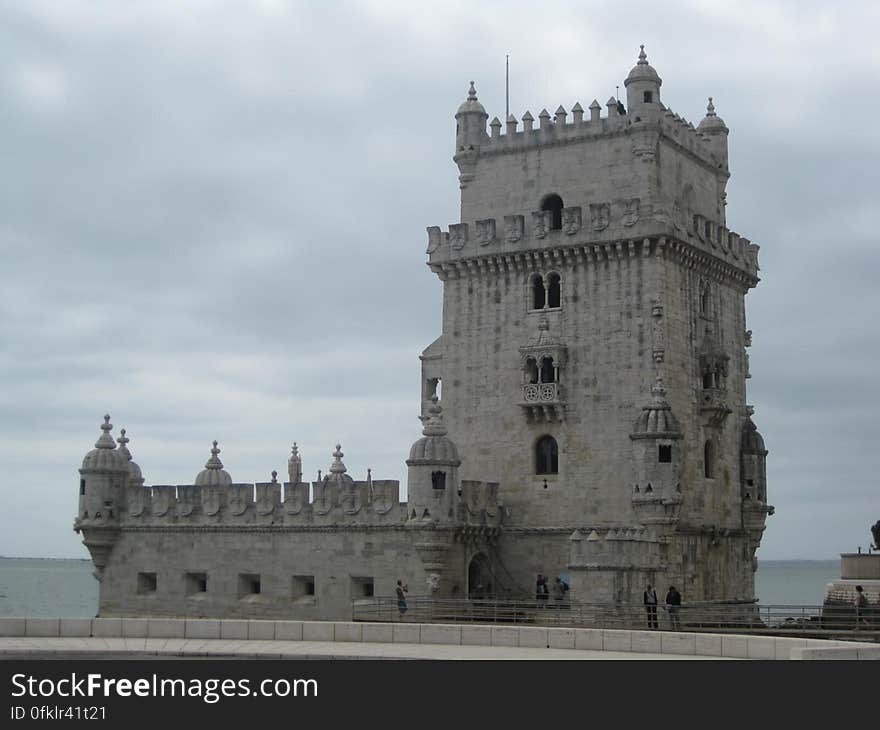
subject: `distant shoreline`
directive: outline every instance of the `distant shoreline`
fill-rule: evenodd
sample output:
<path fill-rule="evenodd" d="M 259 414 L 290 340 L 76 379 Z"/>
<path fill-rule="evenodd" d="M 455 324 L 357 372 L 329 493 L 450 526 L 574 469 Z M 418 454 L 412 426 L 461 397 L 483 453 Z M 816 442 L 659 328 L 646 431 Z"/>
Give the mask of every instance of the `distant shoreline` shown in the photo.
<path fill-rule="evenodd" d="M 42 557 L 20 556 L 10 556 L 0 555 L 0 559 L 5 560 L 55 561 L 72 562 L 91 562 L 91 558 Z M 758 560 L 758 566 L 780 563 L 818 563 L 835 562 L 840 559 L 839 555 L 830 558 L 812 559 L 772 559 Z"/>
<path fill-rule="evenodd" d="M 8 556 L 0 555 L 0 559 L 5 560 L 19 560 L 42 561 L 52 561 L 75 562 L 91 562 L 91 558 L 70 558 L 48 557 L 13 556 Z"/>

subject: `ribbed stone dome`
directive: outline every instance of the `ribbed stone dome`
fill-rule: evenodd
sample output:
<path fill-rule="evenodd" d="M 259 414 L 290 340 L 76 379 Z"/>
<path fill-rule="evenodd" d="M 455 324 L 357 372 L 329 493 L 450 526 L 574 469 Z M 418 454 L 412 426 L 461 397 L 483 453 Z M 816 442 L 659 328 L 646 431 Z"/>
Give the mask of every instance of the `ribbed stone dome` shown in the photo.
<path fill-rule="evenodd" d="M 109 415 L 105 415 L 104 422 L 101 426 L 102 433 L 95 444 L 95 448 L 87 453 L 83 460 L 81 470 L 86 471 L 99 471 L 122 472 L 128 471 L 128 461 L 116 448 L 116 444 L 110 434 L 112 427 Z"/>
<path fill-rule="evenodd" d="M 460 458 L 455 443 L 447 437 L 447 431 L 442 416 L 442 409 L 435 394 L 432 400 L 432 404 L 428 410 L 429 415 L 425 422 L 423 429 L 423 437 L 412 445 L 407 463 L 409 465 L 420 463 L 460 465 Z"/>
<path fill-rule="evenodd" d="M 473 80 L 471 81 L 467 99 L 460 105 L 457 111 L 456 116 L 463 113 L 467 113 L 476 112 L 488 116 L 483 106 L 478 100 Z"/>
<path fill-rule="evenodd" d="M 341 450 L 341 444 L 337 444 L 336 449 L 333 454 L 334 460 L 329 469 L 329 473 L 325 476 L 324 481 L 342 486 L 352 485 L 355 481 L 346 473 L 347 469 L 342 460 L 344 454 Z"/>
<path fill-rule="evenodd" d="M 211 487 L 224 486 L 232 484 L 232 479 L 228 472 L 223 469 L 223 465 L 218 456 L 220 452 L 216 439 L 211 450 L 211 456 L 205 465 L 205 469 L 200 472 L 197 476 L 195 482 L 196 486 L 206 486 Z"/>
<path fill-rule="evenodd" d="M 629 73 L 624 83 L 625 86 L 634 81 L 648 80 L 656 82 L 658 86 L 663 83 L 656 70 L 648 64 L 646 55 L 643 44 L 640 48 L 639 60 Z"/>
<path fill-rule="evenodd" d="M 712 130 L 718 130 L 729 131 L 722 119 L 716 114 L 713 102 L 712 97 L 708 97 L 707 111 L 706 115 L 697 127 L 698 131 L 706 132 Z"/>
<path fill-rule="evenodd" d="M 678 422 L 665 398 L 665 389 L 659 377 L 652 388 L 652 402 L 648 405 L 644 406 L 641 413 L 634 423 L 632 435 L 633 438 L 668 438 L 681 436 Z"/>
<path fill-rule="evenodd" d="M 748 417 L 743 424 L 742 433 L 742 441 L 741 450 L 743 454 L 767 456 L 767 452 L 763 438 L 750 417 Z"/>

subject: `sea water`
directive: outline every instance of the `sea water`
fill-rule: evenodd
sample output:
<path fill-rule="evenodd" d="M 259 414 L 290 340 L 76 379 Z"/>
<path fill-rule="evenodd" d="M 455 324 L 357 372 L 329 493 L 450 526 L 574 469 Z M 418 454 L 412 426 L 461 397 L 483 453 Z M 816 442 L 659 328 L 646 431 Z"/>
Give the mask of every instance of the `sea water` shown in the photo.
<path fill-rule="evenodd" d="M 0 558 L 0 616 L 61 617 L 93 617 L 97 614 L 98 600 L 98 584 L 92 573 L 94 568 L 90 560 Z M 756 576 L 756 591 L 760 605 L 821 605 L 826 585 L 839 577 L 840 560 L 821 561 L 761 561 Z"/>

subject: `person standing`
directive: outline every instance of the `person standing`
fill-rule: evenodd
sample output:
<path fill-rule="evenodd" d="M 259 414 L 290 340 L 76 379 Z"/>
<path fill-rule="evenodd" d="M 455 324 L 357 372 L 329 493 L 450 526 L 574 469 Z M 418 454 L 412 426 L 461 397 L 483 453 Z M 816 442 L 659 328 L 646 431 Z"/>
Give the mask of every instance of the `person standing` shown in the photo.
<path fill-rule="evenodd" d="M 649 583 L 643 593 L 643 600 L 647 613 L 648 629 L 658 629 L 657 608 L 658 600 L 656 590 Z"/>
<path fill-rule="evenodd" d="M 667 610 L 669 614 L 672 630 L 676 631 L 680 630 L 679 615 L 679 611 L 681 604 L 681 595 L 675 587 L 671 585 L 667 593 L 665 601 Z"/>
<path fill-rule="evenodd" d="M 408 586 L 404 584 L 398 579 L 396 589 L 397 601 L 400 618 L 402 620 L 408 608 L 406 598 L 406 594 L 408 591 Z"/>
<path fill-rule="evenodd" d="M 554 600 L 557 604 L 561 604 L 563 602 L 565 594 L 565 588 L 560 578 L 561 577 L 556 576 L 554 584 L 552 591 L 552 593 Z"/>
<path fill-rule="evenodd" d="M 536 600 L 541 601 L 546 601 L 548 598 L 548 593 L 547 580 L 542 574 L 538 574 L 536 580 Z"/>

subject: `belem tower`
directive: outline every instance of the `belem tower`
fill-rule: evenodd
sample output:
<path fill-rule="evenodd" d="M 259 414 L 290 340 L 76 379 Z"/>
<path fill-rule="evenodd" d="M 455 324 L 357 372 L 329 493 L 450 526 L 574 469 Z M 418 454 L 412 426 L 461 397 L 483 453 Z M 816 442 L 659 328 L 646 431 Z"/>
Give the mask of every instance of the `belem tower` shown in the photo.
<path fill-rule="evenodd" d="M 727 228 L 728 129 L 710 101 L 697 128 L 661 103 L 661 79 L 642 50 L 624 82 L 626 99 L 573 107 L 489 121 L 473 85 L 455 115 L 454 161 L 460 170 L 461 222 L 428 228 L 427 264 L 443 283 L 443 333 L 422 352 L 421 435 L 409 451 L 406 502 L 397 481 L 351 477 L 337 445 L 325 477 L 303 482 L 303 455 L 293 446 L 286 482 L 236 483 L 223 467 L 216 442 L 193 484 L 147 486 L 123 435 L 114 441 L 108 415 L 95 448 L 83 458 L 75 529 L 90 552 L 100 584 L 100 616 L 187 615 L 218 617 L 349 618 L 356 599 L 392 595 L 400 578 L 415 592 L 447 598 L 483 596 L 532 597 L 537 573 L 568 576 L 572 601 L 640 602 L 645 584 L 678 586 L 686 601 L 753 601 L 756 554 L 768 514 L 764 446 L 745 396 L 751 335 L 745 322 L 745 294 L 758 283 L 757 245 Z"/>

